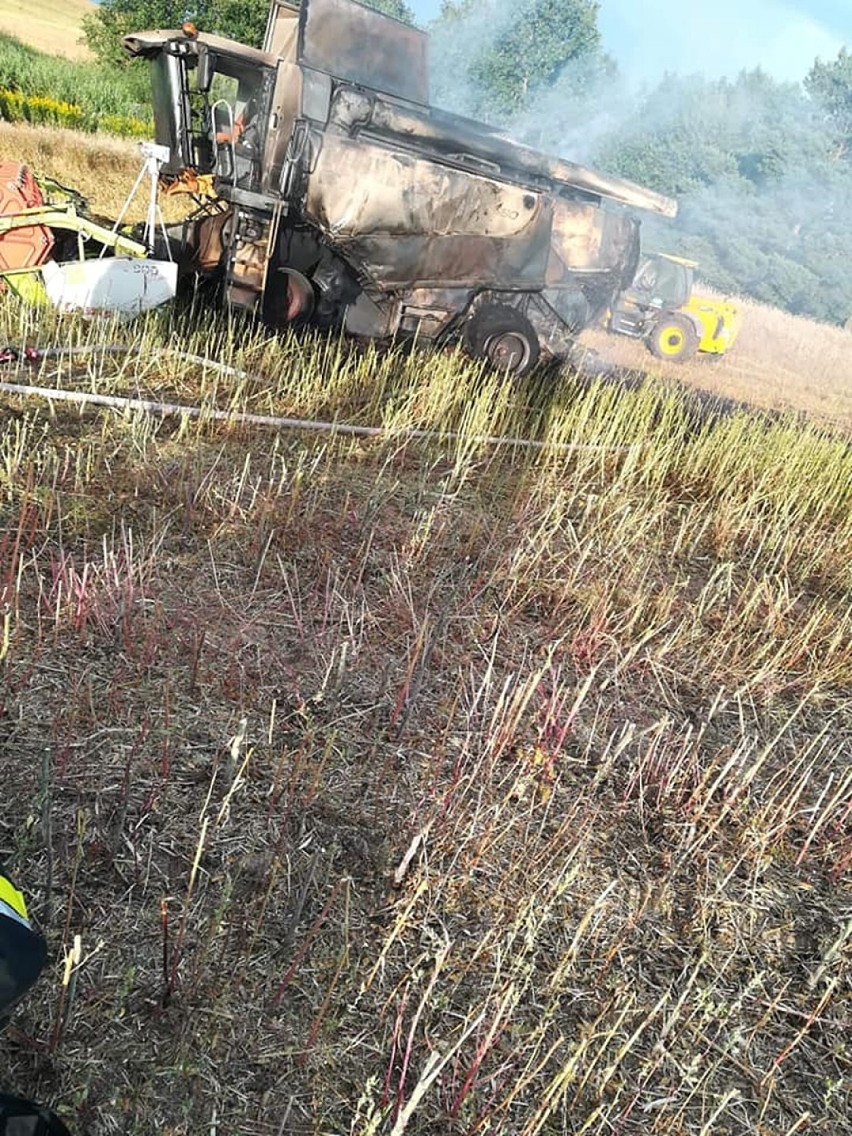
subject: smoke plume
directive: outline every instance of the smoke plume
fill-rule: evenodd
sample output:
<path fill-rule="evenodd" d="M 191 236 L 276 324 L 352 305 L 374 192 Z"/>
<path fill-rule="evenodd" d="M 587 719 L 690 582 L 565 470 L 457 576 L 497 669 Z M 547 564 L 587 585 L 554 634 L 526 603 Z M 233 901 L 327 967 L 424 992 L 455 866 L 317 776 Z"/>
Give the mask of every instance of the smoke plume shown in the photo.
<path fill-rule="evenodd" d="M 705 280 L 724 291 L 743 294 L 803 314 L 842 323 L 852 314 L 852 231 L 844 219 L 852 214 L 852 163 L 838 161 L 827 124 L 800 84 L 817 57 L 834 58 L 843 42 L 832 28 L 782 0 L 718 0 L 711 5 L 673 5 L 670 0 L 602 0 L 599 23 L 614 68 L 599 70 L 596 82 L 581 65 L 567 66 L 554 83 L 511 120 L 498 123 L 506 132 L 535 147 L 678 196 L 681 211 L 677 222 L 643 221 L 645 247 L 695 257 Z M 483 94 L 471 83 L 469 65 L 509 24 L 517 8 L 506 0 L 477 0 L 463 16 L 431 25 L 435 103 L 467 115 L 482 107 Z"/>

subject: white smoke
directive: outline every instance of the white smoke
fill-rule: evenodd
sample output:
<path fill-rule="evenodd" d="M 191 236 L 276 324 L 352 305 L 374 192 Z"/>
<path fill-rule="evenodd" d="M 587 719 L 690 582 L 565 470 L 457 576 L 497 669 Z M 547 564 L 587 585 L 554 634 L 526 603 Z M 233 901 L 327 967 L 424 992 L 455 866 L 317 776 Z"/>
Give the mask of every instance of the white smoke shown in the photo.
<path fill-rule="evenodd" d="M 601 0 L 598 21 L 605 51 L 616 60 L 620 73 L 630 86 L 657 84 L 666 74 L 702 74 L 709 78 L 734 77 L 741 71 L 759 68 L 777 80 L 801 81 L 817 57 L 833 60 L 842 46 L 852 46 L 852 4 L 845 0 L 721 0 L 676 4 L 669 0 Z M 457 65 L 466 55 L 469 59 L 493 41 L 514 17 L 518 6 L 510 0 L 493 0 L 473 5 L 470 15 L 448 26 L 439 19 L 439 0 L 417 0 L 413 6 L 418 21 L 434 35 L 433 70 L 443 106 L 453 102 L 452 80 L 464 86 L 464 68 Z M 459 110 L 470 100 L 461 97 Z M 446 66 L 451 55 L 455 66 Z"/>
<path fill-rule="evenodd" d="M 852 308 L 852 286 L 847 269 L 852 260 L 852 232 L 844 220 L 852 209 L 852 173 L 841 163 L 829 161 L 832 144 L 800 85 L 818 57 L 831 61 L 843 45 L 840 35 L 805 10 L 804 4 L 833 5 L 830 0 L 718 0 L 700 5 L 664 0 L 601 0 L 599 23 L 604 36 L 603 48 L 616 64 L 616 73 L 593 85 L 584 80 L 583 65 L 566 68 L 551 88 L 540 93 L 520 115 L 500 123 L 506 133 L 542 150 L 659 188 L 676 184 L 682 213 L 676 223 L 643 219 L 643 244 L 693 257 L 701 263 L 704 278 L 724 291 L 742 291 L 768 303 L 842 323 Z M 473 88 L 466 68 L 499 35 L 518 8 L 509 0 L 481 0 L 451 25 L 437 20 L 432 64 L 438 105 L 467 115 L 482 105 L 482 92 Z M 852 23 L 852 5 L 839 14 Z"/>

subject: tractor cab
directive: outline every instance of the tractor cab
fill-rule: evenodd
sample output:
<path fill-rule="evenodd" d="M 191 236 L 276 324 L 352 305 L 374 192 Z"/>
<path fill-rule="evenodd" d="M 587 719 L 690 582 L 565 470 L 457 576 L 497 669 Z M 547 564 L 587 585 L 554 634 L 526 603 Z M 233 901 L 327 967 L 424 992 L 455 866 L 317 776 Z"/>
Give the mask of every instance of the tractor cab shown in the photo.
<path fill-rule="evenodd" d="M 679 309 L 689 302 L 692 291 L 696 262 L 664 254 L 655 254 L 642 256 L 631 286 L 624 295 L 625 301 L 633 301 L 638 307 L 647 307 Z"/>

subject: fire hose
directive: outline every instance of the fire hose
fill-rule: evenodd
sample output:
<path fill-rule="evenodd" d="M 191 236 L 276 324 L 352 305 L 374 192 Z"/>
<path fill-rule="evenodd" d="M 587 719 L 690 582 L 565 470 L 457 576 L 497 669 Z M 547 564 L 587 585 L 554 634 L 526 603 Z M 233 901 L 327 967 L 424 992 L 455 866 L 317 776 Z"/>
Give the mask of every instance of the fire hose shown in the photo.
<path fill-rule="evenodd" d="M 471 443 L 511 448 L 541 450 L 548 448 L 562 452 L 593 451 L 617 452 L 629 450 L 629 446 L 608 446 L 578 443 L 555 443 L 504 435 L 469 435 L 459 432 L 412 428 L 395 431 L 388 427 L 361 425 L 330 420 L 312 419 L 229 410 L 129 396 L 112 395 L 0 381 L 0 392 L 54 402 L 63 402 L 104 407 L 109 409 L 138 411 L 164 417 L 174 416 L 272 428 L 334 433 L 339 435 L 376 438 L 393 436 L 408 440 L 466 441 Z M 0 365 L 37 366 L 47 359 L 86 354 L 113 354 L 130 353 L 130 347 L 111 345 L 41 348 L 27 346 L 19 349 L 11 346 L 0 348 Z M 169 348 L 153 351 L 154 356 L 167 356 L 208 369 L 224 376 L 242 380 L 263 381 L 262 376 L 197 355 Z"/>

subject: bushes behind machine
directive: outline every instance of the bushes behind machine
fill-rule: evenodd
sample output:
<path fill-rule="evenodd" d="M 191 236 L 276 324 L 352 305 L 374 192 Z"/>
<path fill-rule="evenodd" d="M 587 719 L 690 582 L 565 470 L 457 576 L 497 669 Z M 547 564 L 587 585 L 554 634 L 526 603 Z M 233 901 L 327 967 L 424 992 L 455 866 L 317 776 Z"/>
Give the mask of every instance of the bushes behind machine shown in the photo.
<path fill-rule="evenodd" d="M 131 138 L 150 138 L 154 132 L 147 93 L 140 92 L 138 75 L 118 73 L 90 63 L 86 65 L 36 50 L 10 36 L 0 33 L 0 117 L 7 122 L 71 129 L 88 133 L 104 133 Z"/>
<path fill-rule="evenodd" d="M 0 88 L 0 116 L 7 122 L 60 127 L 92 133 L 102 131 L 121 137 L 132 138 L 149 138 L 152 131 L 150 122 L 144 119 L 116 114 L 102 114 L 87 111 L 80 105 L 40 95 L 29 95 L 19 91 Z"/>

